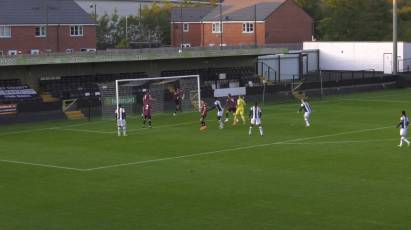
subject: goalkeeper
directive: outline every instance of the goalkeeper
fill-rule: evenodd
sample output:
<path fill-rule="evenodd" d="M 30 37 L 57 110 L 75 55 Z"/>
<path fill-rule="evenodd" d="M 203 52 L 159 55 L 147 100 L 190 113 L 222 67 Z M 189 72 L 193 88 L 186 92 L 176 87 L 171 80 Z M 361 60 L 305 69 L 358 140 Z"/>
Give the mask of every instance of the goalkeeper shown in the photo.
<path fill-rule="evenodd" d="M 245 116 L 244 115 L 244 111 L 246 104 L 246 103 L 243 97 L 241 96 L 239 96 L 237 100 L 237 108 L 234 117 L 233 125 L 235 125 L 239 122 L 238 118 L 240 115 L 243 122 L 243 124 L 246 124 Z"/>

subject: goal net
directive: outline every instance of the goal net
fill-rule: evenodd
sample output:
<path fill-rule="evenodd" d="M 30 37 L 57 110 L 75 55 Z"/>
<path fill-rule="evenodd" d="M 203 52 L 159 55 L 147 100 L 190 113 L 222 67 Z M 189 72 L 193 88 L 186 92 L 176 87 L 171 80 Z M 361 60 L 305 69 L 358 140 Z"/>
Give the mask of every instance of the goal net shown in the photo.
<path fill-rule="evenodd" d="M 129 115 L 141 115 L 143 104 L 142 99 L 145 93 L 149 91 L 153 100 L 152 101 L 152 113 L 171 113 L 175 111 L 175 99 L 174 95 L 177 89 L 180 89 L 181 101 L 181 107 L 182 111 L 198 111 L 200 102 L 200 80 L 198 75 L 190 75 L 186 76 L 161 77 L 151 78 L 123 79 L 113 82 L 99 84 L 102 102 L 102 116 L 106 118 L 114 117 L 114 112 L 120 104 L 123 106 Z"/>

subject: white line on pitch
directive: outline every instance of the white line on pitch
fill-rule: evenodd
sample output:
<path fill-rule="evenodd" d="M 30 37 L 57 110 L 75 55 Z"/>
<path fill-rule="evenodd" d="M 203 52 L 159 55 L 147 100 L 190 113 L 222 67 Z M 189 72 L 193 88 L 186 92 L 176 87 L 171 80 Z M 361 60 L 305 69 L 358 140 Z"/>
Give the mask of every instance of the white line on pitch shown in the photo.
<path fill-rule="evenodd" d="M 351 101 L 368 102 L 379 102 L 396 103 L 411 103 L 411 101 L 397 100 L 378 99 L 341 99 L 339 100 L 347 101 Z"/>
<path fill-rule="evenodd" d="M 337 144 L 341 144 L 360 143 L 368 143 L 381 142 L 385 142 L 389 141 L 398 140 L 398 138 L 394 139 L 395 138 L 392 138 L 388 139 L 384 139 L 366 140 L 351 140 L 333 141 L 315 142 L 293 142 L 285 143 L 283 144 L 296 145 L 315 145 Z"/>
<path fill-rule="evenodd" d="M 59 129 L 69 127 L 73 127 L 84 126 L 89 124 L 93 124 L 102 122 L 106 122 L 109 120 L 99 120 L 101 121 L 86 122 L 74 124 L 69 125 L 57 126 L 45 128 L 31 129 L 22 130 L 5 132 L 0 133 L 0 136 L 6 136 L 20 134 L 27 133 L 31 133 L 41 131 L 45 131 Z"/>
<path fill-rule="evenodd" d="M 150 160 L 118 164 L 104 166 L 86 169 L 84 171 L 92 171 L 111 168 L 126 166 L 134 165 L 138 165 L 158 162 L 179 159 L 184 158 L 188 158 L 214 154 L 225 152 L 230 152 L 240 150 L 244 150 L 257 148 L 270 146 L 290 143 L 303 141 L 308 140 L 318 139 L 327 137 L 331 137 L 349 134 L 359 133 L 372 131 L 381 130 L 389 128 L 392 128 L 392 126 L 383 127 L 368 129 L 357 130 L 337 133 L 311 137 L 292 139 L 281 141 L 263 144 L 254 145 L 238 147 L 219 150 L 184 155 L 171 157 L 161 158 Z"/>
<path fill-rule="evenodd" d="M 52 168 L 68 170 L 75 171 L 86 171 L 83 169 L 75 168 L 62 166 L 46 164 L 34 163 L 20 161 L 8 160 L 0 159 L 0 162 L 16 164 L 20 164 L 27 165 L 43 167 L 48 168 Z"/>
<path fill-rule="evenodd" d="M 47 129 L 52 129 L 65 131 L 80 132 L 88 133 L 103 134 L 111 134 L 109 135 L 117 134 L 117 131 L 110 131 L 82 129 L 76 129 L 78 128 L 73 129 L 62 127 L 57 127 L 53 128 L 49 128 Z M 173 124 L 165 125 L 153 126 L 152 130 L 153 129 L 163 128 L 172 127 L 176 127 L 180 126 L 194 124 L 199 122 L 196 121 L 193 121 L 189 122 L 185 122 Z M 135 133 L 149 129 L 150 128 L 138 128 L 136 129 L 128 129 L 127 132 L 129 135 L 133 135 L 133 133 Z M 294 111 L 289 112 L 271 113 L 264 116 L 269 117 L 277 115 L 289 114 L 293 112 Z"/>
<path fill-rule="evenodd" d="M 92 168 L 84 169 L 69 167 L 55 165 L 36 163 L 27 162 L 10 160 L 0 159 L 0 162 L 18 164 L 28 165 L 49 168 L 63 169 L 65 170 L 85 172 L 88 171 L 92 171 L 110 168 L 120 167 L 124 166 L 144 164 L 177 159 L 195 157 L 204 155 L 208 155 L 215 154 L 223 152 L 229 152 L 239 150 L 244 150 L 275 145 L 288 144 L 299 144 L 294 142 L 317 139 L 342 135 L 349 134 L 365 132 L 379 130 L 390 128 L 393 126 L 388 126 L 384 127 L 370 129 L 366 129 L 344 132 L 332 134 L 310 137 L 304 138 L 291 139 L 283 141 L 275 142 L 264 144 L 255 145 L 239 147 L 207 152 L 197 153 L 166 158 L 162 158 L 150 160 L 135 162 L 120 164 L 111 165 Z M 333 142 L 328 142 L 328 144 L 333 144 Z M 309 143 L 301 143 L 304 144 L 311 144 Z M 340 141 L 341 143 L 345 141 Z"/>
<path fill-rule="evenodd" d="M 66 131 L 81 132 L 90 133 L 107 134 L 111 134 L 109 135 L 115 134 L 118 132 L 116 131 L 103 131 L 95 130 L 77 129 L 72 129 L 62 128 L 58 128 L 58 130 Z M 194 122 L 187 122 L 174 124 L 166 125 L 162 125 L 153 127 L 152 129 L 164 128 L 171 127 L 175 127 L 197 123 L 197 122 L 192 121 Z M 127 131 L 129 135 L 137 132 L 149 129 L 150 128 L 139 128 L 137 129 L 130 129 Z"/>

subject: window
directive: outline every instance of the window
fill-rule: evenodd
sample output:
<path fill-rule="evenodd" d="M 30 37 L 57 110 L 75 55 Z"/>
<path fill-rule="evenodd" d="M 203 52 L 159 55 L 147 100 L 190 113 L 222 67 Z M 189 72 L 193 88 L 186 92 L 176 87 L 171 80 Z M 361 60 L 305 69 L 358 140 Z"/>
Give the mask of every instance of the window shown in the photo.
<path fill-rule="evenodd" d="M 96 49 L 94 48 L 81 48 L 80 51 L 83 52 L 96 52 Z"/>
<path fill-rule="evenodd" d="M 243 33 L 254 33 L 254 23 L 243 23 Z"/>
<path fill-rule="evenodd" d="M 83 36 L 83 26 L 75 25 L 77 26 L 71 26 L 70 29 L 70 36 Z"/>
<path fill-rule="evenodd" d="M 8 53 L 9 56 L 13 56 L 17 55 L 17 50 L 9 50 Z"/>
<path fill-rule="evenodd" d="M 189 32 L 189 24 L 187 23 L 183 23 L 183 31 L 185 32 Z"/>
<path fill-rule="evenodd" d="M 35 32 L 35 36 L 38 37 L 46 37 L 47 31 L 46 27 L 44 26 L 38 26 L 37 28 L 36 26 Z"/>
<path fill-rule="evenodd" d="M 221 33 L 223 29 L 221 25 L 221 23 L 213 23 L 212 26 L 212 33 Z"/>
<path fill-rule="evenodd" d="M 9 26 L 0 26 L 0 38 L 10 38 L 11 36 L 11 27 Z"/>
<path fill-rule="evenodd" d="M 31 54 L 32 55 L 36 55 L 40 54 L 40 53 L 39 49 L 31 49 L 30 55 Z"/>
<path fill-rule="evenodd" d="M 181 47 L 184 48 L 190 48 L 191 46 L 191 44 L 189 43 L 185 43 L 181 44 Z"/>
<path fill-rule="evenodd" d="M 4 51 L 0 50 L 0 56 L 3 56 L 3 52 Z"/>

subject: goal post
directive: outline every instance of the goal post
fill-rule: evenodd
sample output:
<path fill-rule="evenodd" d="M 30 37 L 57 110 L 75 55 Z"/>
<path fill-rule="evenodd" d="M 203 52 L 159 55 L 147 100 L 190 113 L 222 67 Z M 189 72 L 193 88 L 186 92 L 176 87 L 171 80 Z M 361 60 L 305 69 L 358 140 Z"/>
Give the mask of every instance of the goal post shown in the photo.
<path fill-rule="evenodd" d="M 142 105 L 142 98 L 146 90 L 150 90 L 153 99 L 152 103 L 153 113 L 159 113 L 175 111 L 175 107 L 173 95 L 176 89 L 179 88 L 182 92 L 181 106 L 183 111 L 197 111 L 200 107 L 201 94 L 200 83 L 200 75 L 187 75 L 183 76 L 157 77 L 146 78 L 124 79 L 115 80 L 113 83 L 104 83 L 99 85 L 102 92 L 102 114 L 107 117 L 112 116 L 115 109 L 117 109 L 121 103 L 129 114 L 136 114 L 141 113 Z"/>

